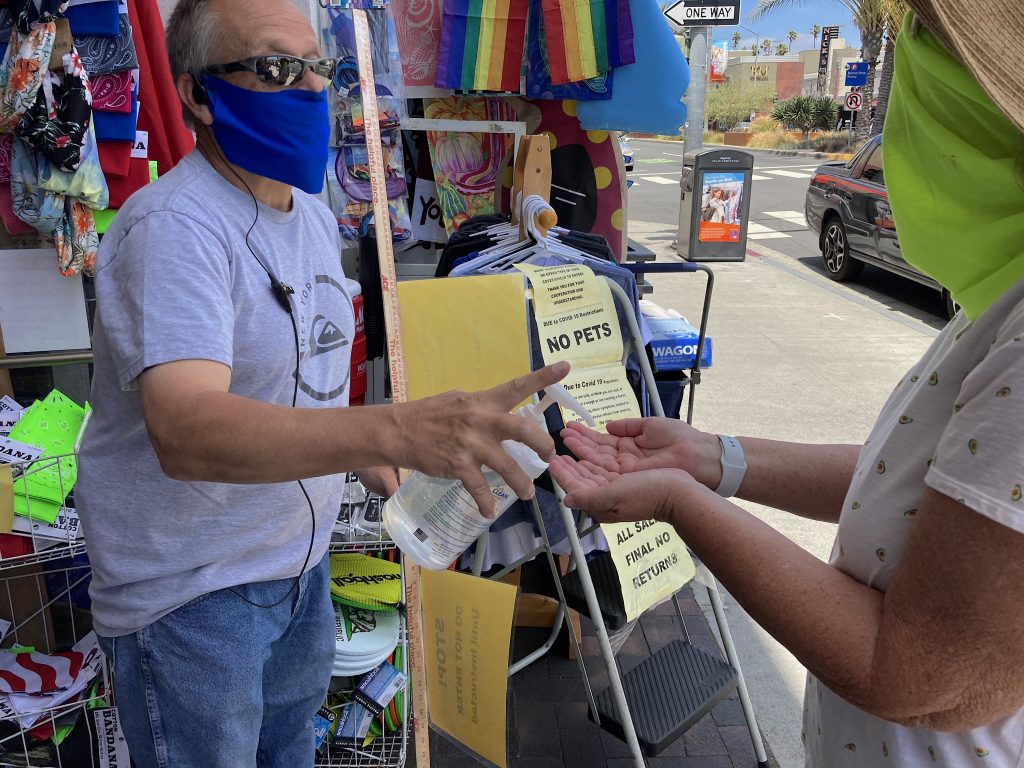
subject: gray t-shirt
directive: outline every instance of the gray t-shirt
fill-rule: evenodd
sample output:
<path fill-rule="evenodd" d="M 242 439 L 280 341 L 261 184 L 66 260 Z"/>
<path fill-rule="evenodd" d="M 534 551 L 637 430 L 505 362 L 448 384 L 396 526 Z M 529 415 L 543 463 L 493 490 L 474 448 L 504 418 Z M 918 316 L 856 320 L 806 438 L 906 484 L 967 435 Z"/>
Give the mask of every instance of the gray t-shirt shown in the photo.
<path fill-rule="evenodd" d="M 231 393 L 290 407 L 295 383 L 295 346 L 291 319 L 274 297 L 267 274 L 246 246 L 246 234 L 257 213 L 251 196 L 227 182 L 196 150 L 169 173 L 134 196 L 121 211 L 101 244 L 96 265 L 97 316 L 94 336 L 95 370 L 91 400 L 95 411 L 82 444 L 76 496 L 94 572 L 91 589 L 96 630 L 105 637 L 133 633 L 200 595 L 225 587 L 297 576 L 308 551 L 311 528 L 310 512 L 297 482 L 251 485 L 175 481 L 162 472 L 144 423 L 137 378 L 148 367 L 185 359 L 208 359 L 231 366 Z M 284 213 L 260 204 L 258 220 L 248 239 L 253 251 L 270 271 L 295 290 L 292 300 L 301 348 L 298 407 L 345 407 L 348 403 L 350 357 L 354 328 L 351 300 L 340 264 L 340 240 L 334 215 L 316 199 L 296 189 L 292 211 Z M 324 556 L 340 501 L 343 476 L 334 475 L 304 481 L 316 513 L 316 533 L 310 567 Z"/>

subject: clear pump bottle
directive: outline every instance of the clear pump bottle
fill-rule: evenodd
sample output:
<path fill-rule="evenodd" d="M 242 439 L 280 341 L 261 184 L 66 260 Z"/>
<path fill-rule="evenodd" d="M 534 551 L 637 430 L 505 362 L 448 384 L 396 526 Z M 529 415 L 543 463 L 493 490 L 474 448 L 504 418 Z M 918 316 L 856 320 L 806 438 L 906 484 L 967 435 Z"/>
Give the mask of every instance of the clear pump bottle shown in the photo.
<path fill-rule="evenodd" d="M 515 493 L 494 470 L 484 466 L 482 470 L 495 498 L 496 518 L 489 519 L 481 515 L 474 499 L 460 481 L 431 477 L 415 471 L 383 507 L 383 522 L 391 537 L 405 554 L 422 567 L 432 570 L 445 569 L 488 529 L 495 519 L 508 509 L 517 498 Z M 588 411 L 558 383 L 545 391 L 545 396 L 539 403 L 526 405 L 514 414 L 531 419 L 546 429 L 543 413 L 551 405 L 557 403 L 575 412 L 592 426 L 593 421 Z M 506 440 L 501 445 L 529 477 L 536 480 L 549 466 L 531 449 L 522 443 Z"/>

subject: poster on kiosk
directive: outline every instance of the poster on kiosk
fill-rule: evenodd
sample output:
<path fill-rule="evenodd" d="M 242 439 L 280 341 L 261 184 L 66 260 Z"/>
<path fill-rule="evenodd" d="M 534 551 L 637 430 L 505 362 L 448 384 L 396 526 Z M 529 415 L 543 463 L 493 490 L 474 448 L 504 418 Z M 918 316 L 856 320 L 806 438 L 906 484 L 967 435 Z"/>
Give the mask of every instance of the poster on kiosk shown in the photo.
<path fill-rule="evenodd" d="M 677 240 L 677 251 L 684 260 L 699 262 L 726 261 L 741 261 L 745 260 L 753 161 L 751 153 L 730 149 L 713 149 L 689 153 L 685 157 L 681 185 L 679 229 Z"/>

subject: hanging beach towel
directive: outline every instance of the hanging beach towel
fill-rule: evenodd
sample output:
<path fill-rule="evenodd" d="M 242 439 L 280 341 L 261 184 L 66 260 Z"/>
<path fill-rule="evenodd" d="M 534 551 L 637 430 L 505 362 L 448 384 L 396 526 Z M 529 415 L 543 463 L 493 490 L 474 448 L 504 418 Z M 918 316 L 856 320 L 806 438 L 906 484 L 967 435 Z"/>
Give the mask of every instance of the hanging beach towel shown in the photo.
<path fill-rule="evenodd" d="M 513 140 L 511 135 L 494 133 L 442 132 L 428 131 L 427 136 L 444 226 L 449 233 L 455 231 L 462 222 L 473 217 L 494 212 L 496 208 L 496 184 L 498 173 L 511 155 Z M 515 111 L 501 98 L 486 98 L 451 97 L 426 102 L 425 116 L 429 119 L 466 120 L 495 122 L 516 120 Z"/>

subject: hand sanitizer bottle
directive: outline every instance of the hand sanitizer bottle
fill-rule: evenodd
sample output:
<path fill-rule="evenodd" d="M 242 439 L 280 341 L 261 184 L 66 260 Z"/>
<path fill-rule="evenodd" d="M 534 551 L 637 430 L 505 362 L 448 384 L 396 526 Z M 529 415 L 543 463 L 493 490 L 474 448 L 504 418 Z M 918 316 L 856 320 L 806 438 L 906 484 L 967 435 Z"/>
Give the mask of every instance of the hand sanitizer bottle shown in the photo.
<path fill-rule="evenodd" d="M 481 515 L 474 499 L 459 480 L 433 478 L 415 471 L 384 505 L 383 522 L 391 537 L 405 554 L 422 567 L 432 570 L 445 569 L 488 529 L 498 516 L 508 509 L 516 499 L 516 495 L 497 472 L 485 466 L 481 468 L 494 496 L 496 505 L 496 518 L 489 519 Z M 516 411 L 516 415 L 531 419 L 546 429 L 543 412 L 555 402 L 577 413 L 592 427 L 594 423 L 588 411 L 559 384 L 547 388 L 545 396 L 539 403 L 527 405 Z M 536 480 L 549 466 L 532 449 L 521 443 L 506 439 L 501 445 L 528 476 Z"/>

